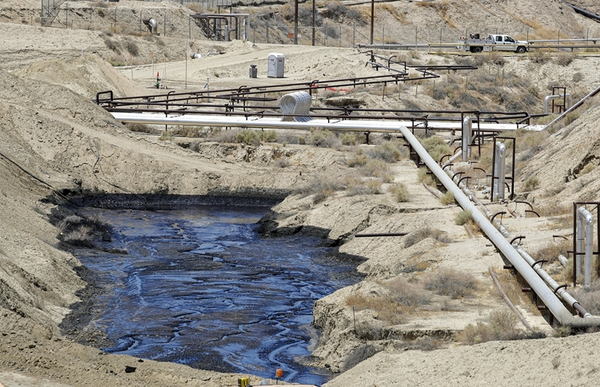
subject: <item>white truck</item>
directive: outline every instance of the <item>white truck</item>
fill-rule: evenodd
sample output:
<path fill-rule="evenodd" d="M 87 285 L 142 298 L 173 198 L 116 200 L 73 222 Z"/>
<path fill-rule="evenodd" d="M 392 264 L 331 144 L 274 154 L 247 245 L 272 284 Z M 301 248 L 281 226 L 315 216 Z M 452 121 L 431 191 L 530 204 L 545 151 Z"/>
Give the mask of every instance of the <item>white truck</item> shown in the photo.
<path fill-rule="evenodd" d="M 480 38 L 479 34 L 472 34 L 468 37 L 462 37 L 459 41 L 458 49 L 474 53 L 478 53 L 484 51 L 510 51 L 518 53 L 523 53 L 529 51 L 529 42 L 516 40 L 508 35 L 490 34 L 484 39 Z"/>

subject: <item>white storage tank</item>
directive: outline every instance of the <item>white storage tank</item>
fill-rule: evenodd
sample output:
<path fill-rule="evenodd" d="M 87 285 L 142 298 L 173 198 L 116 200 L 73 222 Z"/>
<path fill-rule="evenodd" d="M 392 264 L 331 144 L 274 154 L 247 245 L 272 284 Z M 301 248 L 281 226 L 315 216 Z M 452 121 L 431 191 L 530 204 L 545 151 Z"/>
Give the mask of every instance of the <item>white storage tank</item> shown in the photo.
<path fill-rule="evenodd" d="M 268 55 L 268 63 L 267 76 L 274 78 L 284 78 L 284 68 L 285 58 L 283 54 L 279 53 L 272 53 Z"/>

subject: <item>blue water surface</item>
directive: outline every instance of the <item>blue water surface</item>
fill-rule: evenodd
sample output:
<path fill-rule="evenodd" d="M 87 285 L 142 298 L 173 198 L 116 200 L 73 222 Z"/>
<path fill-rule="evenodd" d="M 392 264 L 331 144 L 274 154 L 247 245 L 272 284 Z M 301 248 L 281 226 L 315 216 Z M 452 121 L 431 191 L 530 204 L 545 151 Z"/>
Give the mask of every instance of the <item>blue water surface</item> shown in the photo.
<path fill-rule="evenodd" d="M 306 366 L 310 347 L 317 335 L 311 326 L 314 301 L 337 289 L 357 282 L 359 278 L 355 271 L 355 264 L 331 259 L 331 248 L 318 247 L 320 239 L 297 235 L 265 239 L 257 233 L 257 222 L 267 209 L 258 207 L 197 207 L 192 209 L 160 211 L 86 209 L 84 214 L 95 217 L 115 227 L 111 242 L 102 242 L 101 248 L 114 253 L 87 252 L 78 256 L 84 265 L 99 275 L 99 284 L 107 290 L 98 300 L 104 311 L 93 323 L 116 344 L 105 351 L 149 359 L 182 363 L 198 368 L 250 374 L 274 379 L 276 368 L 284 369 L 284 381 L 320 385 L 330 377 L 327 371 Z M 118 254 L 120 248 L 128 253 Z"/>

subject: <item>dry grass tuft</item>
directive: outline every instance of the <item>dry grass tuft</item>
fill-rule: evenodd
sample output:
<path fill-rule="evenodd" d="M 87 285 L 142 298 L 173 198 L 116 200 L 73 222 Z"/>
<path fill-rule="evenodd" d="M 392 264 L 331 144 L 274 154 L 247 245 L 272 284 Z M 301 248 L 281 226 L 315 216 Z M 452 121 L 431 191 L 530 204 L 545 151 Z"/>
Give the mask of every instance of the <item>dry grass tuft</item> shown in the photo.
<path fill-rule="evenodd" d="M 332 178 L 329 176 L 321 175 L 315 177 L 311 182 L 296 189 L 293 193 L 305 196 L 315 195 L 312 202 L 316 203 L 320 202 L 333 195 L 337 191 L 341 191 L 346 189 L 346 182 L 340 178 Z"/>
<path fill-rule="evenodd" d="M 575 289 L 572 294 L 579 302 L 583 308 L 593 315 L 600 315 L 600 280 L 596 279 L 596 280 L 592 282 L 589 289 L 585 289 L 582 287 Z"/>
<path fill-rule="evenodd" d="M 408 189 L 404 183 L 395 183 L 395 184 L 390 185 L 389 190 L 392 195 L 397 202 L 407 202 L 409 201 L 409 197 L 410 195 Z"/>
<path fill-rule="evenodd" d="M 556 241 L 553 241 L 547 245 L 531 253 L 531 255 L 536 261 L 543 259 L 549 262 L 554 262 L 558 260 L 558 255 L 569 256 L 568 251 L 572 249 L 573 246 L 571 240 L 560 239 Z"/>
<path fill-rule="evenodd" d="M 365 165 L 361 167 L 360 172 L 363 176 L 379 178 L 384 182 L 389 182 L 393 181 L 394 177 L 390 170 L 389 165 L 385 161 L 378 159 L 373 159 L 368 161 Z"/>
<path fill-rule="evenodd" d="M 469 222 L 472 218 L 471 212 L 466 210 L 463 210 L 455 216 L 455 223 L 458 225 L 464 225 Z"/>
<path fill-rule="evenodd" d="M 512 311 L 505 310 L 501 311 L 494 311 L 490 313 L 487 323 L 482 322 L 478 322 L 474 325 L 470 324 L 460 333 L 456 337 L 457 340 L 466 344 L 477 344 L 489 341 L 500 340 L 515 340 L 541 338 L 545 337 L 544 333 L 537 331 L 529 332 L 525 332 L 517 328 L 518 318 L 514 315 Z"/>
<path fill-rule="evenodd" d="M 523 189 L 525 192 L 529 192 L 534 190 L 540 187 L 540 182 L 539 178 L 535 176 L 532 176 L 527 179 L 523 185 Z"/>
<path fill-rule="evenodd" d="M 404 246 L 407 248 L 414 245 L 427 238 L 432 238 L 438 241 L 444 243 L 448 243 L 452 241 L 447 237 L 447 233 L 441 230 L 428 227 L 423 228 L 413 232 L 404 237 Z"/>
<path fill-rule="evenodd" d="M 448 296 L 452 298 L 457 298 L 469 296 L 477 289 L 477 281 L 475 277 L 469 273 L 465 272 L 461 272 L 450 268 L 441 268 L 429 276 L 425 281 L 425 289 L 431 290 L 440 295 Z"/>
<path fill-rule="evenodd" d="M 128 123 L 125 125 L 130 131 L 135 132 L 152 134 L 155 134 L 157 131 L 145 124 L 133 123 Z"/>
<path fill-rule="evenodd" d="M 383 283 L 383 285 L 390 290 L 393 299 L 400 305 L 408 307 L 418 307 L 429 304 L 432 297 L 431 293 L 423 289 L 423 287 L 417 284 L 411 283 L 403 277 L 399 276 Z"/>
<path fill-rule="evenodd" d="M 438 136 L 432 136 L 424 139 L 420 139 L 421 143 L 435 161 L 440 160 L 441 157 L 448 154 L 451 154 L 452 152 L 450 148 L 446 143 L 444 139 Z"/>
<path fill-rule="evenodd" d="M 435 186 L 436 184 L 434 175 L 430 173 L 428 168 L 424 167 L 418 170 L 418 181 L 425 184 L 432 186 Z"/>
<path fill-rule="evenodd" d="M 354 293 L 346 297 L 346 304 L 356 310 L 363 310 L 367 309 L 373 311 L 378 319 L 379 319 L 394 325 L 403 322 L 401 306 L 389 295 L 383 295 L 377 294 L 365 295 L 361 293 Z"/>
<path fill-rule="evenodd" d="M 402 156 L 401 149 L 403 149 L 401 144 L 398 142 L 390 142 L 388 141 L 367 150 L 367 154 L 370 158 L 375 159 L 380 159 L 385 161 L 391 163 L 401 160 Z"/>
<path fill-rule="evenodd" d="M 444 205 L 456 204 L 456 202 L 453 194 L 451 193 L 453 192 L 448 191 L 441 196 L 439 200 Z"/>

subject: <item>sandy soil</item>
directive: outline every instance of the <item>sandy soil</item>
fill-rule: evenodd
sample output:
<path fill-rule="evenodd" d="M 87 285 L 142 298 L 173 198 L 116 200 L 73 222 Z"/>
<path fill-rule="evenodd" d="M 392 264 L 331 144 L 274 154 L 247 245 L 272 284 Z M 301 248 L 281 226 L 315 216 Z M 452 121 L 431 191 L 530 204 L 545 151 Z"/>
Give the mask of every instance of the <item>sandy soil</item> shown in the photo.
<path fill-rule="evenodd" d="M 155 137 L 132 133 L 91 102 L 98 91 L 113 89 L 118 96 L 158 92 L 152 88 L 156 71 L 161 72 L 165 87 L 174 90 L 202 88 L 208 78 L 211 88 L 373 75 L 375 70 L 364 65 L 367 57 L 356 49 L 254 44 L 249 42 L 218 43 L 195 40 L 192 49 L 204 57 L 185 61 L 187 24 L 174 25 L 162 45 L 155 39 L 127 36 L 139 45 L 140 55 L 134 60 L 107 48 L 106 36 L 95 30 L 32 27 L 37 2 L 1 1 L 0 16 L 0 31 L 5 39 L 0 47 L 0 164 L 0 220 L 2 227 L 0 246 L 0 382 L 6 386 L 182 385 L 235 386 L 239 375 L 227 375 L 171 364 L 105 354 L 98 349 L 74 343 L 61 328 L 65 317 L 90 289 L 79 275 L 82 265 L 60 246 L 60 221 L 71 214 L 62 207 L 66 194 L 92 192 L 135 194 L 166 192 L 185 195 L 228 194 L 284 197 L 295 187 L 325 176 L 333 178 L 347 174 L 348 149 L 335 150 L 296 146 L 277 149 L 291 161 L 285 169 L 274 165 L 275 144 L 257 148 L 207 143 L 196 153 Z M 408 203 L 396 203 L 389 194 L 351 197 L 341 193 L 315 205 L 310 197 L 290 196 L 272 210 L 273 233 L 294 229 L 318 230 L 331 241 L 341 245 L 339 252 L 365 260 L 358 269 L 367 275 L 366 281 L 323 298 L 315 305 L 315 325 L 322 329 L 323 337 L 314 351 L 315 363 L 341 373 L 326 386 L 461 385 L 561 385 L 565 384 L 594 385 L 597 368 L 592 362 L 600 334 L 460 346 L 447 339 L 468 324 L 485 321 L 491 312 L 506 309 L 487 272 L 491 266 L 505 278 L 505 283 L 517 289 L 521 286 L 502 270 L 503 261 L 487 239 L 454 223 L 459 207 L 443 204 L 418 181 L 416 165 L 406 160 L 393 164 L 395 182 L 407 184 L 412 195 Z M 596 169 L 582 173 L 586 165 L 597 166 L 597 122 L 600 111 L 593 102 L 575 123 L 556 131 L 521 172 L 519 185 L 532 175 L 540 178 L 538 189 L 520 195 L 540 207 L 596 198 L 599 188 Z M 516 18 L 493 1 L 478 1 L 471 17 L 456 17 L 461 3 L 448 8 L 399 2 L 400 11 L 414 12 L 410 21 L 396 22 L 398 36 L 412 36 L 415 26 L 427 27 L 435 40 L 450 20 L 457 30 L 478 29 L 488 22 L 522 32 L 538 18 L 573 34 L 597 28 L 554 1 L 541 8 L 524 1 L 515 5 Z M 436 297 L 429 308 L 392 325 L 384 325 L 383 317 L 368 311 L 353 312 L 344 302 L 351 293 L 384 293 L 383 282 L 402 276 L 418 282 L 427 274 L 445 266 L 474 274 L 479 284 L 474 296 L 455 299 Z M 593 56 L 578 56 L 568 67 L 549 61 L 538 65 L 524 56 L 507 57 L 505 71 L 532 78 L 543 88 L 552 83 L 568 81 L 573 91 L 581 95 L 600 85 L 599 61 Z M 520 218 L 503 217 L 503 223 L 514 235 L 525 235 L 524 248 L 534 250 L 549 243 L 555 234 L 569 235 L 570 229 L 553 217 L 529 218 L 519 209 Z M 352 237 L 358 232 L 412 231 L 427 226 L 444 230 L 451 243 L 442 243 L 430 238 L 406 249 L 403 239 Z M 526 295 L 516 291 L 513 301 L 531 325 L 550 336 L 555 334 L 545 315 L 541 314 Z M 361 96 L 370 107 L 384 107 L 413 98 L 435 107 L 437 102 L 408 85 L 400 97 Z M 272 51 L 286 54 L 286 78 L 266 79 L 266 58 Z M 438 338 L 446 348 L 433 351 L 418 350 L 420 337 Z M 387 333 L 387 337 L 358 337 L 355 324 Z M 425 63 L 448 63 L 446 57 L 421 53 L 411 59 Z M 170 1 L 156 4 L 172 18 L 182 7 Z M 250 64 L 259 65 L 258 79 L 247 77 Z M 146 2 L 120 2 L 139 12 Z M 88 343 L 98 332 L 84 326 Z M 107 61 L 133 65 L 115 70 Z M 503 211 L 507 206 L 492 205 L 491 212 Z M 559 275 L 562 270 L 555 265 L 549 267 Z M 73 2 L 75 8 L 88 2 Z"/>

